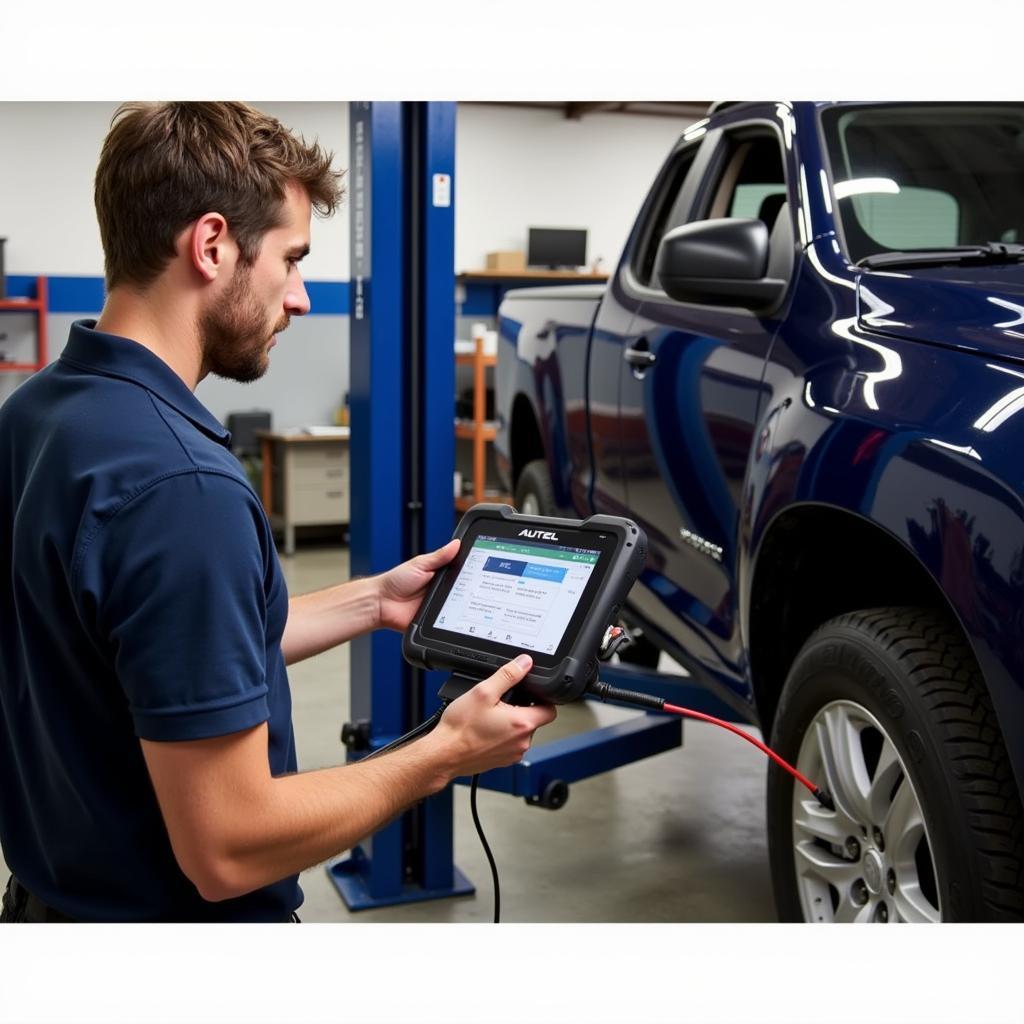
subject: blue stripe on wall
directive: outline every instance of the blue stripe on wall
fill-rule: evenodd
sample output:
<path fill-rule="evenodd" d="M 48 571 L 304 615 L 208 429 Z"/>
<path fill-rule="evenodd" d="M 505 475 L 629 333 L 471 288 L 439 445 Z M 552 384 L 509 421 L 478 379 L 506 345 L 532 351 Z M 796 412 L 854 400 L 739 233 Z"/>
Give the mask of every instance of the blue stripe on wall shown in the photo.
<path fill-rule="evenodd" d="M 98 315 L 104 302 L 104 283 L 101 277 L 52 276 L 47 278 L 49 291 L 48 312 L 54 314 Z M 457 313 L 464 317 L 494 317 L 506 291 L 524 284 L 515 282 L 473 282 L 465 285 L 465 299 Z M 305 281 L 311 304 L 310 315 L 350 315 L 350 281 Z M 27 275 L 11 275 L 6 277 L 6 294 L 10 297 L 35 297 L 36 277 Z"/>
<path fill-rule="evenodd" d="M 48 277 L 48 311 L 56 313 L 100 312 L 104 301 L 104 284 L 102 278 L 79 277 Z"/>
<path fill-rule="evenodd" d="M 104 283 L 101 277 L 52 276 L 47 278 L 48 286 L 48 312 L 54 314 L 99 314 L 104 300 Z M 349 281 L 307 281 L 306 285 L 311 304 L 310 315 L 349 315 Z M 6 276 L 6 294 L 11 298 L 35 297 L 36 277 L 24 275 Z"/>
<path fill-rule="evenodd" d="M 52 276 L 47 278 L 49 290 L 48 312 L 55 314 L 99 314 L 104 301 L 104 283 L 101 277 Z M 457 313 L 465 317 L 480 316 L 493 318 L 507 290 L 516 287 L 523 287 L 523 282 L 505 282 L 492 283 L 474 282 L 465 285 L 465 299 Z M 311 304 L 310 315 L 350 315 L 350 281 L 305 281 Z M 27 275 L 11 275 L 6 278 L 8 296 L 33 298 L 35 294 L 36 277 Z"/>
<path fill-rule="evenodd" d="M 306 288 L 311 304 L 310 315 L 349 315 L 350 309 L 350 283 L 346 281 L 306 281 Z"/>

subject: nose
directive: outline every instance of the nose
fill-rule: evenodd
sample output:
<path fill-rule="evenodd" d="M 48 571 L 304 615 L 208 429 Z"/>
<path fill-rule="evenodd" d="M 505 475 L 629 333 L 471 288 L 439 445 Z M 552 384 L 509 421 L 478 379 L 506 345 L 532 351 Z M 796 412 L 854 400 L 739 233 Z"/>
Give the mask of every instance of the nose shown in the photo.
<path fill-rule="evenodd" d="M 283 303 L 285 311 L 289 316 L 301 316 L 306 314 L 310 311 L 311 305 L 304 283 L 296 273 L 294 280 L 290 281 L 286 290 Z"/>

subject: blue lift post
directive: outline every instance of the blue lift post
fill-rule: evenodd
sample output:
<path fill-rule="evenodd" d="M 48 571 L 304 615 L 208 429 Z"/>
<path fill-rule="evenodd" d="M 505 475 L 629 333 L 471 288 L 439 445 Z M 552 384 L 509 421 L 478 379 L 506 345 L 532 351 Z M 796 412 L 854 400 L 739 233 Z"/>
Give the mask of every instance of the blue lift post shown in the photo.
<path fill-rule="evenodd" d="M 351 570 L 354 577 L 383 572 L 414 554 L 443 546 L 453 530 L 455 328 L 454 209 L 455 104 L 449 103 L 354 103 L 350 104 L 351 304 Z M 382 829 L 326 870 L 351 910 L 472 893 L 473 886 L 453 864 L 453 794 L 451 786 Z M 354 641 L 351 648 L 351 722 L 346 725 L 350 761 L 382 747 L 434 713 L 444 673 L 416 671 L 403 661 L 399 634 L 379 631 Z M 681 745 L 682 720 L 658 714 L 640 714 L 632 720 L 533 748 L 521 764 L 481 775 L 480 786 L 542 803 L 549 785 L 574 782 Z M 604 680 L 733 720 L 743 718 L 685 679 L 608 666 L 601 671 Z"/>
<path fill-rule="evenodd" d="M 453 530 L 454 403 L 454 103 L 354 103 L 350 104 L 351 276 L 351 566 L 354 577 L 381 573 L 415 554 L 444 545 Z M 327 869 L 351 910 L 473 892 L 473 887 L 453 865 L 453 795 L 451 788 L 419 805 L 357 847 L 347 859 Z M 399 634 L 379 631 L 353 642 L 351 660 L 351 727 L 363 722 L 362 751 L 350 749 L 350 760 L 358 758 L 403 734 L 435 710 L 443 675 L 412 670 L 403 660 Z"/>

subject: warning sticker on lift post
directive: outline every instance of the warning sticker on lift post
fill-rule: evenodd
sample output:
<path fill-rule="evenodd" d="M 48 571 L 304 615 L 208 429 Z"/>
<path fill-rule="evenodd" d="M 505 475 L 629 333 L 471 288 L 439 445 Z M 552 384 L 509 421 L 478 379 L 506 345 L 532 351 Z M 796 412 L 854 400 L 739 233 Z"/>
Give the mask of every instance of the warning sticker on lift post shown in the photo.
<path fill-rule="evenodd" d="M 451 175 L 443 173 L 435 173 L 432 178 L 433 182 L 433 205 L 436 207 L 451 207 Z"/>

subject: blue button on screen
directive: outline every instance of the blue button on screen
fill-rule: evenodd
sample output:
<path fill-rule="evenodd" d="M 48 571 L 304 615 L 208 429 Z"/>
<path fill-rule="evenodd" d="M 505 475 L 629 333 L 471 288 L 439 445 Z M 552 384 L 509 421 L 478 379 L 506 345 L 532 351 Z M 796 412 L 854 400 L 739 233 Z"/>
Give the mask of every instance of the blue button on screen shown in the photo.
<path fill-rule="evenodd" d="M 486 560 L 484 567 L 484 571 L 489 572 L 506 574 L 516 576 L 522 576 L 528 567 L 527 562 L 491 557 Z"/>
<path fill-rule="evenodd" d="M 526 578 L 551 582 L 560 583 L 564 580 L 567 570 L 563 568 L 532 563 L 525 564 L 525 571 L 521 574 Z"/>

